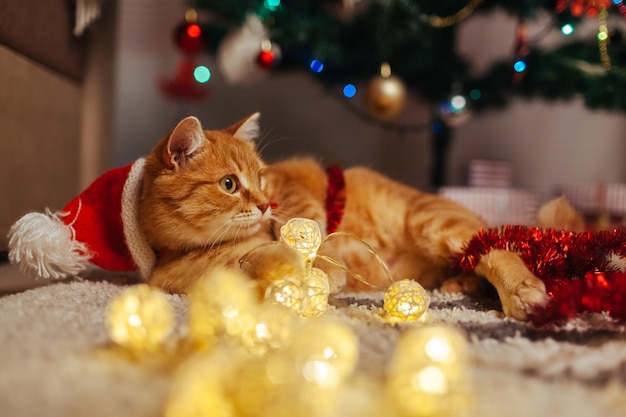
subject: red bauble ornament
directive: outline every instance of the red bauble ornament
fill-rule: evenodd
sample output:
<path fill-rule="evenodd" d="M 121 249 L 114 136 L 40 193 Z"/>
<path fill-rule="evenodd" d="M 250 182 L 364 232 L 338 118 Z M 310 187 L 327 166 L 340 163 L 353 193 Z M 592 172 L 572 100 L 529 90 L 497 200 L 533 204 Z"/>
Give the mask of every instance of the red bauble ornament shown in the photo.
<path fill-rule="evenodd" d="M 168 97 L 181 100 L 194 101 L 198 101 L 204 99 L 208 93 L 207 85 L 198 83 L 194 76 L 194 72 L 197 66 L 192 58 L 184 58 L 179 64 L 173 78 L 162 78 L 158 83 L 160 90 Z"/>
<path fill-rule="evenodd" d="M 204 39 L 203 30 L 201 26 L 194 22 L 193 23 L 187 22 L 183 22 L 176 27 L 174 34 L 174 39 L 177 46 L 181 51 L 187 54 L 193 54 L 198 53 L 204 50 L 206 45 Z"/>

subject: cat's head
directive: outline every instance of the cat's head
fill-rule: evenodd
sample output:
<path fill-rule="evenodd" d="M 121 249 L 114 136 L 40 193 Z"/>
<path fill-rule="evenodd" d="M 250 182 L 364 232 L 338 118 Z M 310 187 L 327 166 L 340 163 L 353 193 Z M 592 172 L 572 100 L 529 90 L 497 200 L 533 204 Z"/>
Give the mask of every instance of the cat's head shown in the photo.
<path fill-rule="evenodd" d="M 198 119 L 194 117 L 187 117 L 178 124 L 167 137 L 160 141 L 147 157 L 139 207 L 139 224 L 153 248 L 187 249 L 199 247 L 209 247 L 215 243 L 244 238 L 258 231 L 270 215 L 269 202 L 263 190 L 261 174 L 264 164 L 255 149 L 255 141 L 259 133 L 259 113 L 255 113 L 224 130 L 203 130 Z"/>

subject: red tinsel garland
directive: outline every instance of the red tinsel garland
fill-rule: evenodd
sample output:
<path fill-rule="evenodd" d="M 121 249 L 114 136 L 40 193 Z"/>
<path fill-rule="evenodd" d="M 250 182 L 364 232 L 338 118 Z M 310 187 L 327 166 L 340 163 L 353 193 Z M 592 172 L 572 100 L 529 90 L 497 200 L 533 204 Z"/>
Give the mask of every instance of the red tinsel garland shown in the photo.
<path fill-rule="evenodd" d="M 328 177 L 327 192 L 325 204 L 327 219 L 326 233 L 329 234 L 336 232 L 342 219 L 344 211 L 346 198 L 345 181 L 343 171 L 341 168 L 335 165 L 330 165 L 326 170 Z"/>
<path fill-rule="evenodd" d="M 609 230 L 584 232 L 580 233 L 520 226 L 506 226 L 478 232 L 468 243 L 461 254 L 453 258 L 453 264 L 465 271 L 470 271 L 474 269 L 483 255 L 494 249 L 502 249 L 518 253 L 528 268 L 545 283 L 547 292 L 551 299 L 546 307 L 531 313 L 531 320 L 536 324 L 543 324 L 570 319 L 581 313 L 594 312 L 605 312 L 617 320 L 626 321 L 626 272 L 617 270 L 608 260 L 611 255 L 626 256 L 626 226 Z"/>

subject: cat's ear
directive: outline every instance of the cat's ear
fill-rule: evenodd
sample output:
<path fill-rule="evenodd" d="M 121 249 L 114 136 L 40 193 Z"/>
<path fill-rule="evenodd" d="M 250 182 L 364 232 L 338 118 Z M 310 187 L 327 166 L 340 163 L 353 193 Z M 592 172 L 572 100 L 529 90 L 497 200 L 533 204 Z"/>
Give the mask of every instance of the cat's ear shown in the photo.
<path fill-rule="evenodd" d="M 257 112 L 240 121 L 234 125 L 229 128 L 235 138 L 245 141 L 253 142 L 258 138 L 260 131 L 259 121 L 261 113 Z"/>
<path fill-rule="evenodd" d="M 190 116 L 182 120 L 173 130 L 169 137 L 167 145 L 164 152 L 164 162 L 172 168 L 179 168 L 185 164 L 189 156 L 200 149 L 203 145 L 205 141 L 205 137 L 199 120 L 196 117 Z"/>

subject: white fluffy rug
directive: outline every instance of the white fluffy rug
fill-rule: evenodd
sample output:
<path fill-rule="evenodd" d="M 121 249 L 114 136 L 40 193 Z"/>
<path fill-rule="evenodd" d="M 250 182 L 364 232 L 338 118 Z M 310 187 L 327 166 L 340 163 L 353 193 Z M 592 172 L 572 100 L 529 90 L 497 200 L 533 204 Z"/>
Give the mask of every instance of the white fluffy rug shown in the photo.
<path fill-rule="evenodd" d="M 158 368 L 143 366 L 104 354 L 111 344 L 104 323 L 106 306 L 124 287 L 123 280 L 107 279 L 102 281 L 95 279 L 60 282 L 0 298 L 0 415 L 20 417 L 85 416 L 161 416 L 172 378 L 170 373 Z M 453 323 L 466 331 L 470 344 L 470 360 L 474 380 L 475 406 L 469 415 L 484 417 L 553 417 L 626 416 L 626 329 L 600 316 L 579 319 L 559 329 L 536 329 L 520 322 L 504 319 L 498 311 L 489 308 L 498 304 L 488 300 L 472 300 L 463 296 L 450 296 L 434 293 L 427 321 L 433 323 Z M 374 375 L 383 373 L 403 326 L 392 326 L 375 319 L 371 306 L 380 305 L 380 293 L 338 298 L 329 314 L 354 328 L 360 340 L 359 372 Z M 185 327 L 187 310 L 185 296 L 168 296 L 176 309 L 179 331 Z M 361 415 L 356 406 L 352 415 Z"/>

